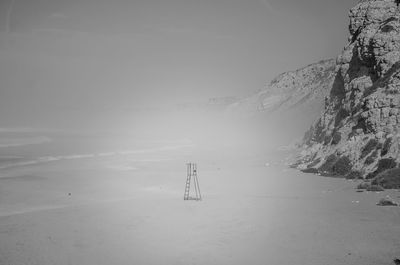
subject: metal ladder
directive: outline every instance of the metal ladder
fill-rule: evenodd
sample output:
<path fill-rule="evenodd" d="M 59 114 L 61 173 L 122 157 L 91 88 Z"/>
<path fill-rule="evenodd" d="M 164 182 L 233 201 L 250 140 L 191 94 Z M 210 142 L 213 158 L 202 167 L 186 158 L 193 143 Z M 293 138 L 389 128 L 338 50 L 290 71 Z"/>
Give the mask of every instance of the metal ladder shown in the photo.
<path fill-rule="evenodd" d="M 187 176 L 184 195 L 184 200 L 198 200 L 196 201 L 202 200 L 199 184 L 197 174 L 197 164 L 195 163 L 187 163 Z M 193 178 L 194 189 L 196 197 L 191 197 L 190 194 L 190 189 L 192 178 Z"/>

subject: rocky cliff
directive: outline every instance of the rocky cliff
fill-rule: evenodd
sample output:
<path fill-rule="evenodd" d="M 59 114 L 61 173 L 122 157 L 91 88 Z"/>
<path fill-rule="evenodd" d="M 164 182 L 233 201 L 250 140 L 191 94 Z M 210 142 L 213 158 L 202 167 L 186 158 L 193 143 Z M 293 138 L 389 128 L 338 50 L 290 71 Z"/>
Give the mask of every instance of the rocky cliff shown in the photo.
<path fill-rule="evenodd" d="M 228 112 L 246 116 L 250 116 L 259 113 L 271 114 L 278 111 L 283 111 L 295 108 L 304 105 L 311 104 L 315 105 L 314 109 L 314 113 L 320 113 L 323 108 L 323 100 L 328 94 L 334 80 L 335 74 L 335 60 L 324 60 L 294 71 L 286 72 L 281 74 L 273 80 L 266 88 L 251 96 L 236 102 L 228 107 Z"/>
<path fill-rule="evenodd" d="M 399 151 L 400 136 L 399 131 L 400 113 L 400 14 L 399 0 L 363 0 L 350 10 L 349 43 L 338 57 L 334 81 L 329 93 L 325 100 L 325 106 L 322 114 L 305 135 L 303 145 L 304 149 L 296 166 L 306 171 L 317 172 L 324 174 L 345 176 L 349 178 L 360 177 L 372 178 L 382 171 L 397 167 L 400 160 Z"/>

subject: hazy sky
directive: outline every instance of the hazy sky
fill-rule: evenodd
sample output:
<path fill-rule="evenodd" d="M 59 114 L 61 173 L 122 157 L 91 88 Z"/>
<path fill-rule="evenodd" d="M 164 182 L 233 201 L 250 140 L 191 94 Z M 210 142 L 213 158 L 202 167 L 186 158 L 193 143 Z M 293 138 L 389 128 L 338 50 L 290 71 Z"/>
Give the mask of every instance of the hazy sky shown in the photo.
<path fill-rule="evenodd" d="M 62 126 L 62 122 L 109 115 L 109 120 L 117 113 L 162 103 L 202 100 L 218 96 L 243 96 L 263 87 L 275 76 L 282 72 L 295 69 L 325 58 L 336 57 L 347 41 L 348 9 L 356 4 L 355 0 L 145 0 L 0 0 L 0 127 L 15 125 L 42 126 L 56 124 Z"/>

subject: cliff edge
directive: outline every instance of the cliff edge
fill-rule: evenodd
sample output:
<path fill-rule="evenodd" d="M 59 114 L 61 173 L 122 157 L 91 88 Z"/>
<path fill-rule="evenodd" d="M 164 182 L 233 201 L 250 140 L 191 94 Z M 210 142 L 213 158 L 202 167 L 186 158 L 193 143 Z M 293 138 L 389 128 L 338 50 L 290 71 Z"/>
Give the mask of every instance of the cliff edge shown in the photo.
<path fill-rule="evenodd" d="M 328 95 L 325 99 L 325 106 L 321 115 L 305 135 L 302 144 L 303 150 L 295 166 L 305 171 L 329 175 L 345 176 L 349 178 L 372 178 L 385 171 L 398 167 L 400 159 L 399 153 L 400 135 L 399 129 L 400 119 L 400 15 L 399 0 L 363 0 L 350 10 L 349 42 L 337 59 L 337 65 L 333 84 Z"/>

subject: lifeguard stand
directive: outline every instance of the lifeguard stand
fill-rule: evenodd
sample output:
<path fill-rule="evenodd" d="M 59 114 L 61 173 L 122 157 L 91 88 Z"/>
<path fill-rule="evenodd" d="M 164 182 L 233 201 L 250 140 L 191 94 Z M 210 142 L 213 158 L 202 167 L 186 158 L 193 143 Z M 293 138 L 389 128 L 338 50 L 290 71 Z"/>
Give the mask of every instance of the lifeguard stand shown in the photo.
<path fill-rule="evenodd" d="M 187 178 L 186 183 L 184 196 L 184 200 L 194 200 L 198 201 L 202 200 L 198 179 L 197 172 L 197 164 L 195 163 L 187 163 Z M 194 185 L 194 189 L 195 197 L 190 196 L 191 181 Z"/>

